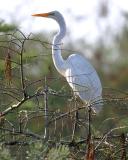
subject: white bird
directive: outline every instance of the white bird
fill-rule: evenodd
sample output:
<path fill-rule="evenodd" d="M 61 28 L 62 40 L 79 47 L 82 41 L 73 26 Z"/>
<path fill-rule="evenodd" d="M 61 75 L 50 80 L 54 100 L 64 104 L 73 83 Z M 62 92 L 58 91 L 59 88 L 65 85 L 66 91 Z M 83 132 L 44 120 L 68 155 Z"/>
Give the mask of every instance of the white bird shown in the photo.
<path fill-rule="evenodd" d="M 54 64 L 57 70 L 61 75 L 65 77 L 70 86 L 73 90 L 74 94 L 80 97 L 83 102 L 84 100 L 85 104 L 89 104 L 91 103 L 102 99 L 102 88 L 100 80 L 98 75 L 95 69 L 94 68 L 88 61 L 85 57 L 79 54 L 73 54 L 69 56 L 66 60 L 64 60 L 61 54 L 61 42 L 64 37 L 66 33 L 66 26 L 65 21 L 61 13 L 57 11 L 53 11 L 48 13 L 34 14 L 31 16 L 45 17 L 54 19 L 59 25 L 59 32 L 55 35 L 53 39 L 52 52 L 52 56 Z M 99 105 L 95 105 L 94 108 L 94 110 L 99 111 Z"/>

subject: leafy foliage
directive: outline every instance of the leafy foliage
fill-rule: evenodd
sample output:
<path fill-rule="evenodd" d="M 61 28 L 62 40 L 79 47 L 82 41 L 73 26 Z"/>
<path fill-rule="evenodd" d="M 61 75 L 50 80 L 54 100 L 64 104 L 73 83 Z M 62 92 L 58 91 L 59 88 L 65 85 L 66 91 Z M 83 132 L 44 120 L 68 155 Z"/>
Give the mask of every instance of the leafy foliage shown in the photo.
<path fill-rule="evenodd" d="M 27 154 L 26 158 L 29 160 L 38 160 L 38 159 L 42 160 L 46 159 L 49 160 L 53 159 L 51 160 L 68 160 L 69 154 L 70 154 L 69 147 L 63 145 L 59 145 L 59 146 L 54 148 L 53 146 L 52 148 L 48 147 L 45 143 L 45 145 L 41 142 L 40 141 L 35 143 L 31 145 L 30 144 L 30 148 L 28 152 L 27 150 Z"/>
<path fill-rule="evenodd" d="M 2 19 L 0 22 L 0 32 L 6 32 L 4 33 L 11 31 L 13 31 L 17 28 L 16 25 L 12 24 L 6 24 Z"/>
<path fill-rule="evenodd" d="M 0 159 L 3 160 L 15 160 L 15 157 L 12 158 L 10 153 L 9 149 L 5 148 L 7 147 L 2 146 L 2 144 L 0 144 Z"/>
<path fill-rule="evenodd" d="M 61 145 L 55 148 L 53 148 L 49 151 L 48 156 L 48 160 L 52 160 L 50 159 L 57 160 L 68 160 L 70 152 L 68 147 L 63 145 Z"/>

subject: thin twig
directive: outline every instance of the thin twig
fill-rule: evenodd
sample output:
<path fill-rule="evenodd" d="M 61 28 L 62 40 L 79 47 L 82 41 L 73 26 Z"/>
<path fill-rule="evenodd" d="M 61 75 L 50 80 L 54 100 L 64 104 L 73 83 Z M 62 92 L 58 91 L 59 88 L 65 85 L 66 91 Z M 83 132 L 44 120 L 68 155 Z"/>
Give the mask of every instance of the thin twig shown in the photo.
<path fill-rule="evenodd" d="M 44 96 L 45 110 L 45 131 L 44 136 L 45 140 L 48 140 L 49 136 L 49 132 L 48 123 L 48 88 L 46 80 L 47 80 L 45 76 L 45 83 Z"/>
<path fill-rule="evenodd" d="M 13 130 L 6 128 L 4 128 L 0 127 L 0 130 L 2 130 L 10 132 L 11 134 L 15 135 L 19 134 L 24 135 L 28 137 L 31 136 L 29 137 L 34 137 L 34 138 L 43 140 L 44 138 L 41 136 L 32 132 L 28 131 L 27 132 L 23 131 Z"/>
<path fill-rule="evenodd" d="M 22 48 L 20 54 L 20 67 L 21 79 L 21 83 L 23 92 L 23 96 L 24 98 L 28 96 L 27 95 L 25 88 L 24 74 L 23 65 L 23 55 L 24 47 L 25 39 L 22 43 Z"/>

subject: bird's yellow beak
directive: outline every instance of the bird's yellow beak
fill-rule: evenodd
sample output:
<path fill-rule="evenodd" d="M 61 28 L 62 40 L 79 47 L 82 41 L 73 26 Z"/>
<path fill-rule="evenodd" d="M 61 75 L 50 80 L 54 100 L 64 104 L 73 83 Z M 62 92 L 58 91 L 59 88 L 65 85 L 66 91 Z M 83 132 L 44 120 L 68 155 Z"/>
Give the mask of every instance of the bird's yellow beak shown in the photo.
<path fill-rule="evenodd" d="M 48 17 L 49 15 L 49 13 L 41 13 L 39 14 L 32 14 L 32 16 L 43 17 Z"/>

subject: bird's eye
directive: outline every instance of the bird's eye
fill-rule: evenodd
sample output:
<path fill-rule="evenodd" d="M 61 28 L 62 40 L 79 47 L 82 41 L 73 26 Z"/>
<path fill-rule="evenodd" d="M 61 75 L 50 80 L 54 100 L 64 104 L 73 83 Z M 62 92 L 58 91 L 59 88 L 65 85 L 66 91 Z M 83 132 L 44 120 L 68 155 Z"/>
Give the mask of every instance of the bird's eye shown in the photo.
<path fill-rule="evenodd" d="M 50 12 L 49 15 L 54 16 L 56 14 L 54 12 Z"/>

